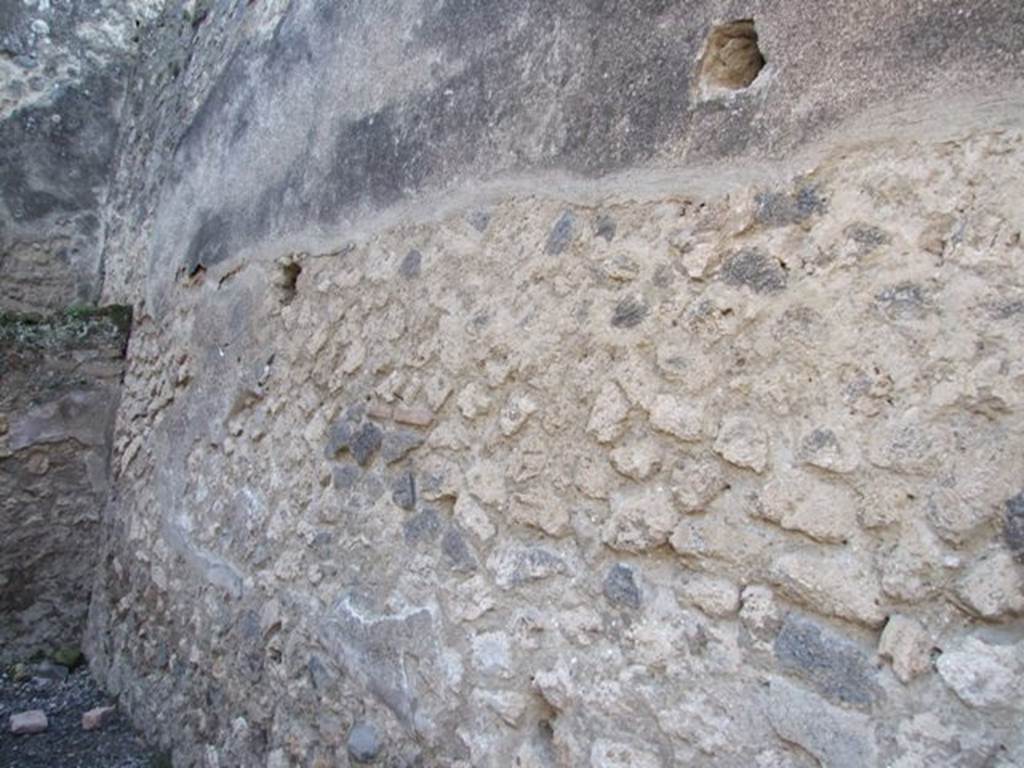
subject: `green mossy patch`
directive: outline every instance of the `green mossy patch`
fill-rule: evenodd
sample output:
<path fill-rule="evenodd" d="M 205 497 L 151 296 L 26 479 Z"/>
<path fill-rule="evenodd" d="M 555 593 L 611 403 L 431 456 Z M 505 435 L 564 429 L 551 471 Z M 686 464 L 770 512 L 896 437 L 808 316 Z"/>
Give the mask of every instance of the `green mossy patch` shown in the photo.
<path fill-rule="evenodd" d="M 80 649 L 72 647 L 63 647 L 55 651 L 52 655 L 52 660 L 56 663 L 68 668 L 72 672 L 85 662 L 85 657 Z"/>
<path fill-rule="evenodd" d="M 18 350 L 72 348 L 98 343 L 121 341 L 122 346 L 127 340 L 131 328 L 132 310 L 130 306 L 113 305 L 104 307 L 74 306 L 49 316 L 37 314 L 23 314 L 0 312 L 0 348 Z"/>

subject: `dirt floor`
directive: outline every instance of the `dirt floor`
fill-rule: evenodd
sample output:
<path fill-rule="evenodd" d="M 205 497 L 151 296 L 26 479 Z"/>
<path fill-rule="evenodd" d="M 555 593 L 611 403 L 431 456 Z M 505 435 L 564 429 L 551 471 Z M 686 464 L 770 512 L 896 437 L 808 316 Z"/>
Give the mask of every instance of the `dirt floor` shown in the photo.
<path fill-rule="evenodd" d="M 0 670 L 0 768 L 163 768 L 170 765 L 144 743 L 120 711 L 101 729 L 87 732 L 82 727 L 82 713 L 97 707 L 111 705 L 116 702 L 100 691 L 84 667 L 72 673 L 61 682 L 62 671 L 58 670 L 54 680 L 46 680 L 36 677 L 17 682 L 13 678 L 10 670 Z M 10 720 L 12 714 L 41 708 L 48 717 L 48 728 L 44 733 L 16 736 L 11 733 Z"/>

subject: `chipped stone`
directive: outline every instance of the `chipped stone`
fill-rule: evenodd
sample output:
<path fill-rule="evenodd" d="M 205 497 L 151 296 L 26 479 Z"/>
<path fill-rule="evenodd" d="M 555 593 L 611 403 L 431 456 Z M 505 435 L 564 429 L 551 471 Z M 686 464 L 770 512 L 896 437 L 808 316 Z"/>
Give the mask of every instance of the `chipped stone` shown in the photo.
<path fill-rule="evenodd" d="M 449 603 L 449 609 L 454 620 L 461 622 L 471 622 L 477 620 L 495 607 L 496 602 L 487 580 L 483 575 L 477 574 L 466 579 L 456 586 L 454 594 Z"/>
<path fill-rule="evenodd" d="M 692 603 L 707 615 L 716 618 L 722 618 L 735 615 L 739 609 L 740 599 L 740 591 L 736 584 L 725 578 L 702 574 L 693 574 L 687 576 L 681 590 L 682 594 Z"/>
<path fill-rule="evenodd" d="M 997 551 L 977 561 L 957 584 L 956 593 L 969 609 L 979 617 L 987 619 L 996 619 L 1024 612 L 1024 578 L 1009 552 Z"/>
<path fill-rule="evenodd" d="M 359 370 L 365 362 L 366 354 L 366 350 L 365 345 L 358 339 L 352 342 L 348 347 L 344 357 L 339 367 L 342 373 L 350 375 Z"/>
<path fill-rule="evenodd" d="M 696 242 L 682 250 L 680 258 L 684 269 L 689 277 L 695 280 L 706 280 L 722 258 L 715 243 L 703 242 Z"/>
<path fill-rule="evenodd" d="M 770 571 L 777 585 L 792 598 L 821 613 L 874 627 L 880 626 L 885 620 L 886 616 L 881 607 L 882 600 L 880 586 L 869 564 L 848 553 L 834 554 L 806 550 L 786 553 L 776 557 Z"/>
<path fill-rule="evenodd" d="M 912 617 L 896 614 L 889 617 L 879 641 L 878 652 L 879 657 L 891 661 L 894 672 L 900 681 L 906 684 L 929 669 L 931 664 L 931 643 L 927 633 L 920 623 Z"/>
<path fill-rule="evenodd" d="M 605 382 L 598 394 L 591 412 L 587 427 L 587 431 L 594 435 L 599 443 L 608 443 L 613 441 L 621 435 L 625 427 L 625 421 L 629 411 L 629 404 L 618 385 L 613 382 Z"/>
<path fill-rule="evenodd" d="M 563 712 L 569 709 L 577 698 L 578 691 L 571 674 L 564 662 L 560 660 L 553 668 L 539 670 L 533 675 L 532 686 L 541 696 L 548 705 L 557 712 Z"/>
<path fill-rule="evenodd" d="M 471 467 L 466 474 L 466 482 L 469 492 L 484 504 L 495 505 L 500 504 L 506 501 L 506 493 L 504 473 L 503 469 L 497 462 L 486 460 L 478 462 Z"/>
<path fill-rule="evenodd" d="M 661 456 L 656 444 L 646 441 L 622 445 L 611 452 L 611 458 L 612 464 L 619 473 L 633 480 L 642 481 L 648 478 L 661 467 Z"/>
<path fill-rule="evenodd" d="M 815 540 L 827 543 L 841 543 L 847 541 L 857 529 L 857 506 L 851 492 L 843 487 L 820 481 L 813 477 L 800 473 L 788 473 L 777 477 L 766 485 L 753 508 L 756 515 L 778 525 L 784 529 L 798 531 Z"/>
<path fill-rule="evenodd" d="M 976 636 L 970 636 L 963 639 L 955 646 L 946 650 L 937 660 L 936 665 L 939 676 L 967 706 L 988 710 L 1006 710 L 1024 714 L 1024 642 L 1020 641 L 1014 644 L 992 644 Z"/>
<path fill-rule="evenodd" d="M 734 416 L 723 419 L 713 449 L 727 461 L 739 467 L 748 468 L 761 474 L 766 468 L 768 463 L 769 439 L 767 435 L 752 419 Z"/>
<path fill-rule="evenodd" d="M 703 435 L 703 422 L 701 408 L 674 396 L 662 394 L 655 398 L 650 410 L 650 417 L 651 425 L 657 430 L 671 435 L 682 441 L 690 442 L 700 440 Z"/>
<path fill-rule="evenodd" d="M 798 451 L 799 460 L 803 463 L 840 474 L 847 474 L 856 470 L 860 463 L 860 453 L 844 433 L 825 427 L 820 427 L 811 431 L 801 440 Z"/>
<path fill-rule="evenodd" d="M 399 423 L 423 428 L 428 427 L 433 423 L 434 416 L 430 410 L 425 408 L 420 408 L 400 406 L 396 406 L 393 411 L 393 418 L 395 422 Z"/>
<path fill-rule="evenodd" d="M 556 498 L 532 493 L 513 494 L 508 514 L 509 520 L 538 529 L 553 537 L 561 537 L 567 535 L 570 531 L 570 518 L 569 511 L 564 502 Z"/>
<path fill-rule="evenodd" d="M 718 460 L 708 457 L 687 457 L 676 462 L 671 474 L 670 485 L 675 503 L 682 512 L 691 513 L 704 510 L 728 486 Z"/>
<path fill-rule="evenodd" d="M 478 634 L 472 638 L 472 649 L 474 665 L 482 674 L 506 678 L 511 676 L 511 645 L 509 637 L 506 633 L 497 631 Z"/>
<path fill-rule="evenodd" d="M 611 514 L 602 531 L 602 540 L 611 548 L 625 551 L 642 552 L 666 544 L 679 518 L 670 501 L 668 493 L 662 485 L 643 488 L 621 491 L 613 494 L 610 500 Z"/>
<path fill-rule="evenodd" d="M 762 640 L 774 638 L 781 625 L 781 618 L 778 606 L 773 591 L 768 587 L 761 585 L 751 585 L 743 589 L 741 596 L 740 619 L 745 628 L 754 636 Z"/>
<path fill-rule="evenodd" d="M 467 494 L 460 494 L 456 500 L 453 511 L 454 517 L 461 527 L 476 537 L 482 542 L 487 542 L 496 535 L 496 530 L 487 513 L 476 500 Z"/>
<path fill-rule="evenodd" d="M 424 384 L 424 390 L 428 406 L 433 412 L 438 412 L 445 403 L 453 390 L 452 386 L 448 378 L 442 375 L 434 375 L 427 378 Z"/>
<path fill-rule="evenodd" d="M 457 404 L 460 411 L 465 418 L 472 420 L 484 415 L 489 409 L 491 404 L 491 398 L 479 384 L 474 382 L 467 385 L 460 393 L 457 399 Z"/>
<path fill-rule="evenodd" d="M 499 427 L 503 435 L 509 437 L 518 432 L 523 426 L 532 414 L 536 412 L 538 406 L 529 396 L 512 396 L 506 402 L 501 411 L 499 419 Z"/>
<path fill-rule="evenodd" d="M 640 275 L 640 267 L 638 263 L 623 254 L 617 254 L 604 261 L 604 270 L 609 279 L 621 282 L 632 282 Z"/>
<path fill-rule="evenodd" d="M 938 487 L 930 493 L 927 500 L 927 516 L 933 527 L 942 539 L 953 544 L 962 544 L 977 530 L 990 519 L 990 510 L 981 505 L 962 498 L 953 487 Z"/>
<path fill-rule="evenodd" d="M 525 584 L 545 580 L 557 575 L 563 575 L 569 573 L 569 567 L 565 560 L 553 550 L 540 546 L 527 546 L 515 544 L 498 548 L 487 561 L 488 568 L 494 573 L 496 584 L 504 589 L 519 587 Z"/>

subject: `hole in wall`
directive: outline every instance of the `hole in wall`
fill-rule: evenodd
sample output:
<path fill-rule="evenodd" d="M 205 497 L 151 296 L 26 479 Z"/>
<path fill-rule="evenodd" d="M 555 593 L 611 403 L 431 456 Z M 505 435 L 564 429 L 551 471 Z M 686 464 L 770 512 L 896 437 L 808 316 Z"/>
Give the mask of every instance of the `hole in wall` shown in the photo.
<path fill-rule="evenodd" d="M 714 27 L 709 34 L 700 63 L 698 82 L 705 97 L 745 89 L 751 85 L 765 65 L 765 59 L 758 45 L 758 36 L 753 19 L 742 19 L 721 24 Z"/>
<path fill-rule="evenodd" d="M 296 295 L 298 278 L 302 271 L 301 265 L 294 261 L 290 261 L 281 265 L 279 279 L 277 285 L 281 304 L 284 305 L 290 304 L 294 299 Z"/>

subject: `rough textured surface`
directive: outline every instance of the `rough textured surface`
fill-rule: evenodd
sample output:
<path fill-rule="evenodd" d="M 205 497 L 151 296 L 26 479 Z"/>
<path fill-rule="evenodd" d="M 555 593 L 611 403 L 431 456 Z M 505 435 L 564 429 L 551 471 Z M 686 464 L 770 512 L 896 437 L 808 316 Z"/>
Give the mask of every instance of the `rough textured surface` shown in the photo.
<path fill-rule="evenodd" d="M 43 321 L 0 314 L 0 542 L 0 664 L 23 660 L 34 652 L 81 646 L 94 574 L 99 563 L 102 512 L 108 496 L 111 436 L 122 374 L 130 311 L 123 309 L 56 314 Z"/>
<path fill-rule="evenodd" d="M 136 322 L 117 430 L 111 542 L 92 612 L 90 655 L 97 671 L 141 721 L 162 722 L 182 764 L 304 764 L 355 759 L 371 727 L 383 762 L 428 765 L 811 765 L 1010 765 L 1019 741 L 1005 676 L 1017 657 L 994 646 L 970 666 L 978 615 L 1010 637 L 1019 637 L 1018 573 L 1004 528 L 1022 486 L 1020 298 L 1022 133 L 1016 130 L 971 131 L 939 141 L 892 140 L 838 151 L 792 180 L 704 194 L 699 187 L 644 203 L 609 195 L 595 205 L 513 196 L 489 207 L 483 229 L 464 212 L 390 229 L 331 251 L 216 265 L 173 289 L 173 313 Z M 809 187 L 818 201 L 807 216 L 764 220 L 764 199 L 798 198 Z M 732 266 L 735 253 L 760 253 L 786 276 L 765 291 L 762 273 Z M 292 295 L 273 289 L 286 262 L 301 265 Z M 615 323 L 625 298 L 647 308 L 634 324 Z M 574 225 L 557 255 L 550 250 L 569 212 Z M 694 278 L 685 257 L 706 248 L 705 268 Z M 413 248 L 420 254 L 418 275 L 402 271 Z M 616 224 L 611 239 L 598 234 L 598 220 Z"/>
<path fill-rule="evenodd" d="M 113 164 L 121 105 L 141 25 L 152 20 L 161 0 L 1 0 L 0 9 L 0 203 L 0 311 L 51 311 L 98 300 L 101 288 L 106 195 Z"/>
<path fill-rule="evenodd" d="M 899 105 L 913 121 L 929 96 L 951 106 L 961 92 L 1001 97 L 1023 68 L 1024 7 L 1013 0 L 987 0 L 967 10 L 895 0 L 835 2 L 809 9 L 803 0 L 743 1 L 602 0 L 507 3 L 494 0 L 411 0 L 398 6 L 365 0 L 340 5 L 332 0 L 217 3 L 195 23 L 172 2 L 162 18 L 143 32 L 144 56 L 130 84 L 111 203 L 108 249 L 131 257 L 109 260 L 105 290 L 110 301 L 137 300 L 142 283 L 152 311 L 160 315 L 174 304 L 168 292 L 176 279 L 242 253 L 264 253 L 271 243 L 290 239 L 320 250 L 365 227 L 366 217 L 407 201 L 450 201 L 452 193 L 485 193 L 495 182 L 520 180 L 527 193 L 565 183 L 556 175 L 565 172 L 591 178 L 640 166 L 661 169 L 714 161 L 784 156 L 868 110 Z M 726 20 L 753 18 L 766 64 L 751 85 L 720 98 L 700 98 L 699 65 L 714 25 Z M 812 188 L 802 188 L 792 196 L 766 194 L 762 216 L 773 222 L 791 222 L 811 216 L 820 204 Z M 569 215 L 550 231 L 545 249 L 555 257 L 582 224 Z M 769 269 L 753 270 L 767 288 L 780 279 Z M 539 172 L 556 176 L 541 183 L 529 177 Z"/>
<path fill-rule="evenodd" d="M 630 2 L 197 0 L 96 6 L 107 25 L 138 11 L 140 53 L 120 79 L 101 56 L 83 74 L 114 85 L 89 91 L 122 111 L 95 108 L 73 135 L 24 127 L 58 101 L 4 101 L 5 193 L 5 301 L 44 305 L 101 290 L 136 310 L 109 471 L 102 556 L 91 604 L 86 650 L 97 677 L 183 766 L 640 766 L 1009 766 L 1024 763 L 1020 718 L 1024 528 L 1023 342 L 1024 6 L 1010 0 L 987 0 L 962 8 L 901 0 Z M 45 405 L 2 426 L 9 451 L 89 433 L 74 408 Z M 63 239 L 95 209 L 102 259 L 67 259 L 26 228 Z M 5 15 L 4 23 L 42 33 L 33 15 L 57 4 L 34 0 Z M 31 485 L 48 463 L 29 457 L 12 490 L 62 488 L 54 479 Z M 86 4 L 65 3 L 67 41 L 84 35 Z M 68 177 L 46 174 L 66 138 Z M 32 390 L 27 376 L 4 397 Z"/>

